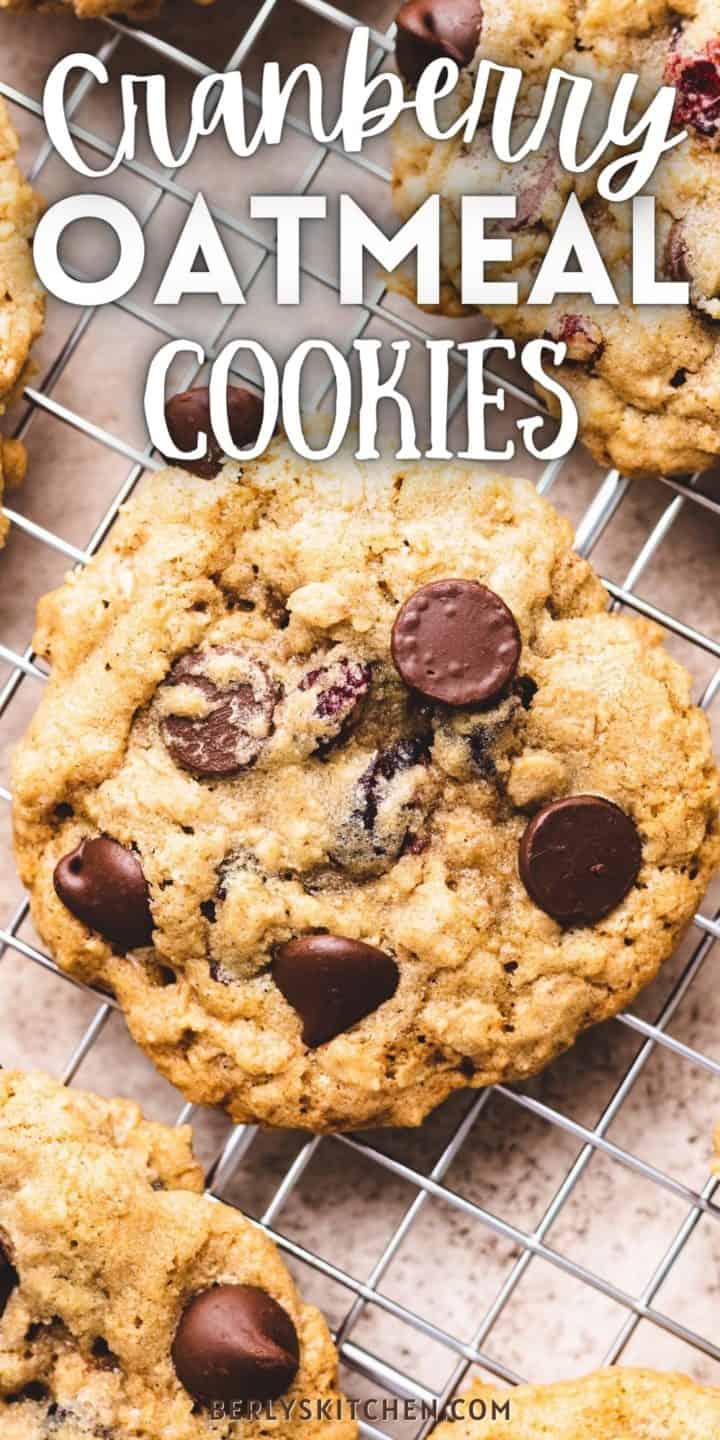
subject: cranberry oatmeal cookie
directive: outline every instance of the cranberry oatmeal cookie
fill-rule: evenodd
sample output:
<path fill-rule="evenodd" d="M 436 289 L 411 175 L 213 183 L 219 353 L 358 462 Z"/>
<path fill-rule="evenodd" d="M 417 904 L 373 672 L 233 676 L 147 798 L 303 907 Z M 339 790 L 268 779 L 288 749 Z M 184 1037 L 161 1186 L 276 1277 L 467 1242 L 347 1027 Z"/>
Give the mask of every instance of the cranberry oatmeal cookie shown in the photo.
<path fill-rule="evenodd" d="M 35 646 L 53 668 L 43 701 L 14 759 L 14 818 L 18 861 L 38 929 L 65 970 L 115 993 L 137 1040 L 189 1098 L 226 1105 L 233 1118 L 325 1130 L 377 1124 L 414 1124 L 455 1088 L 530 1076 L 571 1043 L 581 1029 L 615 1014 L 653 977 L 696 908 L 718 859 L 718 785 L 706 717 L 690 703 L 688 675 L 666 653 L 654 626 L 606 612 L 607 594 L 587 563 L 572 553 L 570 527 L 527 483 L 460 465 L 359 464 L 347 453 L 322 466 L 299 460 L 279 437 L 263 459 L 243 466 L 219 457 L 213 482 L 175 468 L 159 473 L 125 510 L 97 560 L 41 602 Z"/>
<path fill-rule="evenodd" d="M 293 1400 L 338 1402 L 335 1350 L 320 1312 L 302 1302 L 271 1241 L 233 1209 L 202 1196 L 202 1172 L 192 1156 L 190 1130 L 146 1122 L 134 1104 L 67 1090 L 46 1075 L 0 1073 L 0 1428 L 4 1440 L 172 1440 L 267 1435 L 268 1420 L 250 1415 L 242 1422 L 212 1417 L 213 1411 L 246 1401 Z M 285 1420 L 279 1405 L 273 1435 L 310 1440 L 321 1433 L 330 1440 L 355 1440 L 356 1426 L 348 1420 Z"/>
<path fill-rule="evenodd" d="M 602 1440 L 715 1440 L 720 1431 L 720 1389 L 702 1387 L 681 1374 L 626 1368 L 612 1368 L 564 1383 L 496 1390 L 478 1383 L 459 1399 L 465 1402 L 464 1413 L 456 1423 L 443 1422 L 433 1431 L 432 1440 L 562 1440 L 579 1440 L 579 1436 Z M 497 1410 L 493 1419 L 493 1401 L 497 1407 L 509 1404 L 510 1421 Z M 482 1418 L 484 1404 L 487 1418 Z"/>
<path fill-rule="evenodd" d="M 5 103 L 0 97 L 0 415 L 4 410 L 23 376 L 31 345 L 42 329 L 44 314 L 43 293 L 33 267 L 31 245 L 32 236 L 40 211 L 38 198 L 24 179 L 15 161 L 19 141 L 9 118 Z M 0 436 L 0 503 L 5 483 L 12 485 L 21 482 L 25 469 L 25 453 L 21 443 Z M 0 513 L 0 546 L 7 532 L 7 522 Z"/>
<path fill-rule="evenodd" d="M 517 197 L 516 220 L 496 222 L 495 233 L 513 237 L 513 262 L 491 266 L 492 279 L 511 278 L 519 284 L 520 305 L 487 307 L 486 315 L 520 343 L 543 334 L 568 345 L 566 361 L 557 373 L 578 407 L 583 438 L 598 461 L 632 475 L 687 472 L 708 468 L 720 459 L 720 251 L 716 242 L 720 202 L 720 2 L 714 0 L 518 0 L 408 0 L 398 13 L 397 64 L 411 89 L 428 62 L 444 54 L 463 67 L 457 96 L 446 103 L 450 116 L 467 105 L 476 66 L 483 59 L 523 68 L 525 112 L 534 116 L 551 68 L 591 76 L 598 85 L 600 109 L 624 71 L 640 75 L 639 99 L 644 106 L 662 83 L 677 87 L 676 121 L 688 138 L 662 159 L 647 192 L 656 194 L 658 236 L 657 275 L 690 283 L 690 307 L 635 307 L 631 302 L 631 217 L 628 205 L 608 204 L 596 195 L 593 173 L 573 177 L 561 168 L 552 139 L 520 165 L 505 168 L 492 155 L 488 126 L 481 126 L 470 146 L 458 139 L 431 143 L 409 118 L 398 127 L 393 185 L 396 204 L 406 218 L 431 194 L 440 194 L 443 204 L 444 310 L 460 314 L 459 214 L 462 195 L 510 193 Z M 560 215 L 573 189 L 584 208 L 621 302 L 619 306 L 597 306 L 585 297 L 560 296 L 552 306 L 523 306 Z"/>

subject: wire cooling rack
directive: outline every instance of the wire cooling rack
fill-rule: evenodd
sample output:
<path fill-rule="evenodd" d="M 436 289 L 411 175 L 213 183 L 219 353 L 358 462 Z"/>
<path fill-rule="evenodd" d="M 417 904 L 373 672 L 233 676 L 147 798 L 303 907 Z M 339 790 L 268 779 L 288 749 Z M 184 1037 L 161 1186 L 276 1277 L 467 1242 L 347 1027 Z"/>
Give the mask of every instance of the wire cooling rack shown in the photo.
<path fill-rule="evenodd" d="M 598 1114 L 586 1125 L 568 1104 L 551 1104 L 532 1088 L 496 1087 L 451 1103 L 439 1146 L 426 1166 L 414 1151 L 377 1136 L 298 1139 L 290 1161 L 273 1170 L 272 1191 L 254 1216 L 298 1268 L 343 1296 L 334 1327 L 350 1390 L 384 1397 L 386 1413 L 361 1422 L 370 1438 L 397 1431 L 394 1402 L 409 1402 L 401 1432 L 423 1437 L 433 1423 L 422 1407 L 442 1407 L 457 1390 L 471 1365 L 508 1384 L 535 1377 L 533 1355 L 541 1343 L 537 1328 L 526 1335 L 524 1374 L 504 1359 L 508 1315 L 530 1267 L 544 1267 L 549 1295 L 557 1279 L 575 1281 L 582 1291 L 611 1302 L 618 1317 L 601 1357 L 607 1364 L 623 1360 L 640 1325 L 679 1342 L 688 1367 L 693 1355 L 720 1364 L 720 1339 L 710 1323 L 701 1327 L 675 1317 L 660 1295 L 702 1223 L 712 1245 L 717 1180 L 695 1189 L 671 1172 L 609 1137 L 658 1053 L 696 1073 L 716 1091 L 713 1102 L 720 1117 L 720 1060 L 671 1033 L 720 935 L 719 916 L 707 906 L 695 919 L 690 940 L 652 1017 L 626 1013 L 606 1029 L 624 1028 L 627 1040 Z M 671 1196 L 678 1218 L 637 1291 L 602 1274 L 597 1253 L 589 1266 L 552 1245 L 550 1232 L 585 1190 L 586 1172 L 599 1158 L 654 1196 Z M 497 1214 L 452 1180 L 472 1145 L 480 1143 L 491 1104 L 501 1099 L 508 1114 L 520 1110 L 543 1126 L 543 1134 L 566 1137 L 572 1162 L 564 1166 L 530 1226 Z M 356 1161 L 375 1173 L 380 1205 L 384 1186 L 400 1185 L 403 1198 L 362 1276 L 323 1254 L 324 1246 L 301 1243 L 283 1230 L 283 1215 L 323 1148 L 330 1177 Z M 395 1262 L 418 1238 L 437 1201 L 455 1215 L 469 1258 L 487 1241 L 504 1245 L 508 1258 L 501 1280 L 471 1317 L 471 1334 L 463 1333 L 469 1317 L 447 1329 L 418 1305 L 396 1299 L 390 1282 Z M 661 501 L 621 583 L 608 583 L 612 604 L 656 620 L 705 678 L 699 702 L 709 712 L 720 691 L 720 606 L 713 634 L 644 597 L 637 588 L 659 559 L 673 564 L 669 546 L 688 513 L 703 513 L 715 543 L 720 544 L 720 500 L 693 478 L 662 481 Z M 160 460 L 61 402 L 54 393 L 95 317 L 91 309 L 78 315 L 41 381 L 24 389 L 26 407 L 16 433 L 24 438 L 41 415 L 127 460 L 131 466 L 83 549 L 8 506 L 4 514 L 39 547 L 49 547 L 80 567 L 94 554 L 145 469 L 158 468 Z M 247 65 L 266 28 L 282 9 L 290 16 L 303 10 L 335 31 L 348 32 L 361 20 L 325 0 L 261 0 L 225 62 L 227 71 Z M 108 66 L 125 39 L 145 49 L 155 68 L 200 78 L 211 69 L 200 57 L 159 34 L 107 20 L 98 54 Z M 633 486 L 615 471 L 599 476 L 577 527 L 576 546 L 584 556 L 594 553 L 611 527 L 625 519 Z M 232 1200 L 233 1177 L 243 1168 L 252 1169 L 262 1138 L 254 1127 L 235 1127 L 207 1172 L 208 1194 Z M 123 166 L 128 179 L 142 185 L 144 207 L 139 217 L 146 231 L 168 195 L 186 206 L 195 196 L 181 176 L 138 159 Z M 345 351 L 378 319 L 421 344 L 431 328 L 419 313 L 385 308 L 387 296 L 381 283 L 344 333 Z M 314 142 L 312 156 L 299 179 L 298 192 L 310 190 L 330 160 L 341 156 L 347 190 L 366 177 L 385 182 L 390 176 L 372 152 L 352 157 Z M 0 643 L 0 659 L 9 671 L 0 692 L 0 718 L 5 724 L 25 687 L 42 687 L 46 674 L 31 652 Z M 47 955 L 20 934 L 28 913 L 24 901 L 0 929 L 0 957 L 11 953 L 73 985 Z M 115 1008 L 113 1000 L 78 985 L 98 1002 L 93 1017 L 65 1063 L 64 1080 L 70 1083 L 91 1054 Z M 215 218 L 254 252 L 245 294 L 257 283 L 274 249 L 231 211 L 211 204 Z M 440 1349 L 446 1360 L 440 1381 L 430 1385 L 413 1359 L 417 1337 Z M 118 307 L 163 336 L 176 339 L 182 332 L 132 298 Z M 373 1346 L 364 1320 L 379 1313 L 397 1326 L 398 1344 Z M 0 90 L 17 110 L 39 118 L 39 100 L 3 81 Z M 108 138 L 75 122 L 76 140 L 100 157 L 113 153 Z M 374 71 L 385 65 L 393 46 L 393 27 L 372 31 Z M 555 490 L 570 461 L 551 464 L 536 479 L 541 492 Z M 75 116 L 91 95 L 94 82 L 85 76 L 71 93 L 70 113 Z M 305 273 L 333 299 L 334 279 L 319 265 L 305 262 Z M 224 314 L 206 351 L 211 359 L 230 333 L 234 315 Z M 40 182 L 53 154 L 44 138 L 28 174 Z M 509 387 L 517 403 L 538 414 L 538 400 L 513 381 Z M 460 354 L 452 410 L 460 408 L 466 391 Z M 83 32 L 68 33 L 68 49 L 87 49 Z M 296 134 L 310 138 L 301 118 L 290 122 Z M 199 369 L 186 371 L 179 389 L 194 382 Z M 193 1115 L 193 1107 L 183 1106 L 177 1123 Z M 8 790 L 0 786 L 0 803 L 10 804 Z M 313 402 L 320 405 L 327 390 L 323 384 Z"/>

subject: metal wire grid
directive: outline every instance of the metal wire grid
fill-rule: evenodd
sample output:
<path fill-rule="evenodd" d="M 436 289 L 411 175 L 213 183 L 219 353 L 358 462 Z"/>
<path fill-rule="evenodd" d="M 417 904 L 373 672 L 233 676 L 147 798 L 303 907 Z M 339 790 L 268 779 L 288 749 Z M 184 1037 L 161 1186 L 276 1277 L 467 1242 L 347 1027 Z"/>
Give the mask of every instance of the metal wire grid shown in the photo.
<path fill-rule="evenodd" d="M 605 1356 L 607 1364 L 620 1360 L 640 1321 L 646 1321 L 720 1362 L 720 1346 L 655 1307 L 654 1300 L 703 1216 L 720 1218 L 714 1198 L 719 1181 L 710 1179 L 700 1193 L 609 1140 L 606 1135 L 658 1046 L 718 1079 L 720 1063 L 667 1033 L 669 1026 L 720 935 L 720 914 L 695 916 L 696 943 L 687 964 L 653 1024 L 633 1014 L 623 1014 L 618 1021 L 644 1040 L 592 1129 L 529 1095 L 501 1086 L 494 1089 L 507 1100 L 573 1137 L 582 1147 L 535 1228 L 525 1231 L 446 1186 L 445 1177 L 482 1116 L 493 1090 L 477 1094 L 428 1175 L 367 1143 L 347 1136 L 308 1139 L 297 1152 L 259 1221 L 283 1252 L 341 1286 L 350 1298 L 335 1336 L 344 1362 L 384 1392 L 411 1401 L 445 1404 L 474 1363 L 510 1385 L 522 1379 L 492 1349 L 492 1331 L 532 1261 L 537 1258 L 615 1302 L 626 1315 Z M 679 1199 L 687 1207 L 685 1217 L 641 1293 L 636 1296 L 554 1249 L 545 1238 L 576 1188 L 594 1154 L 598 1153 Z M 430 1199 L 439 1198 L 477 1224 L 516 1246 L 519 1254 L 468 1343 L 382 1293 L 382 1279 Z M 364 1281 L 284 1235 L 278 1227 L 283 1208 L 321 1144 L 346 1148 L 410 1184 L 412 1199 Z M 52 392 L 93 319 L 94 310 L 83 311 L 38 388 L 25 387 L 27 406 L 16 433 L 23 438 L 39 413 L 49 415 L 132 462 L 130 470 L 83 551 L 10 508 L 4 515 L 36 540 L 81 566 L 95 553 L 143 471 L 161 466 L 148 447 L 143 452 L 55 400 Z M 701 632 L 638 596 L 635 587 L 687 504 L 706 509 L 720 541 L 720 502 L 697 490 L 694 481 L 663 480 L 671 495 L 621 585 L 608 585 L 615 609 L 626 605 L 720 662 L 720 638 Z M 445 1348 L 456 1361 L 440 1393 L 353 1340 L 357 1322 L 368 1307 L 375 1307 Z M 24 901 L 0 931 L 0 957 L 10 950 L 96 997 L 99 1006 L 66 1064 L 63 1080 L 71 1082 L 115 1009 L 115 1001 L 62 974 L 50 958 L 18 934 L 29 910 Z M 589 556 L 627 495 L 629 482 L 612 470 L 603 477 L 576 533 L 576 547 Z M 98 56 L 107 64 L 126 35 L 163 60 L 199 77 L 211 72 L 203 62 L 156 35 L 109 20 Z M 236 1127 L 207 1173 L 207 1194 L 217 1198 L 253 1146 L 255 1127 Z M 0 693 L 0 716 L 5 715 L 23 684 L 43 684 L 46 675 L 29 646 L 20 654 L 0 643 L 0 657 L 11 669 Z M 166 194 L 190 204 L 194 197 L 173 171 L 158 171 L 136 160 L 125 167 L 154 188 L 140 221 L 146 227 Z M 227 72 L 241 66 L 282 0 L 263 0 L 226 63 Z M 258 252 L 246 295 L 274 250 L 232 214 L 211 206 L 215 219 L 249 240 Z M 360 21 L 325 0 L 285 0 L 348 32 Z M 382 304 L 386 294 L 379 285 L 347 343 L 347 353 L 375 316 L 389 317 Z M 126 299 L 118 306 L 171 339 L 180 333 Z M 306 192 L 336 146 L 320 146 L 296 188 Z M 386 33 L 372 31 L 374 72 L 382 66 L 393 46 L 393 26 Z M 2 82 L 0 93 L 34 116 L 42 113 L 37 100 Z M 387 181 L 390 177 L 372 158 L 340 152 L 345 161 Z M 105 140 L 74 123 L 75 138 L 101 154 L 113 153 Z M 392 314 L 393 324 L 416 340 L 427 338 L 421 322 Z M 69 113 L 74 115 L 95 82 L 86 75 L 70 95 Z M 565 462 L 554 462 L 541 474 L 537 487 L 546 494 L 556 482 Z M 53 153 L 47 141 L 40 148 L 28 175 L 35 181 Z M 708 710 L 720 692 L 720 665 L 699 701 Z M 234 312 L 220 325 L 207 352 L 209 360 L 219 350 L 233 321 Z M 540 412 L 539 401 L 520 387 L 511 385 L 512 394 L 532 412 Z M 306 264 L 304 272 L 332 291 L 334 280 Z M 454 412 L 464 400 L 465 382 L 462 372 L 451 405 Z M 385 1433 L 364 1420 L 361 1429 L 374 1440 Z M 417 1427 L 418 1440 L 426 1434 L 432 1423 L 426 1416 Z M 291 119 L 291 127 L 311 139 L 301 119 Z M 189 367 L 183 383 L 192 384 L 201 367 Z M 193 1107 L 183 1106 L 178 1124 L 192 1116 Z M 0 786 L 0 800 L 10 803 L 10 792 Z"/>

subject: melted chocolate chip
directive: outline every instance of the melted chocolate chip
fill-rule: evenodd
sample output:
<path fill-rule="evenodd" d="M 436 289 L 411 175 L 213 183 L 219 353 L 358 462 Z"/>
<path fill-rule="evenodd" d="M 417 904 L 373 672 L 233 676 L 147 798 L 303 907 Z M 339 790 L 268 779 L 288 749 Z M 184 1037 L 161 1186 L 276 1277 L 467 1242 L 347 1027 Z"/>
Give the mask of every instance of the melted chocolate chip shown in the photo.
<path fill-rule="evenodd" d="M 416 86 L 427 65 L 438 59 L 452 59 L 463 69 L 472 61 L 482 30 L 483 12 L 480 0 L 408 0 L 402 6 L 397 17 L 396 59 L 399 72 L 410 86 Z"/>
<path fill-rule="evenodd" d="M 0 1245 L 0 1319 L 3 1314 L 12 1293 L 19 1283 L 19 1277 L 4 1248 Z"/>
<path fill-rule="evenodd" d="M 543 808 L 528 825 L 520 842 L 519 865 L 521 879 L 532 900 L 543 910 L 564 925 L 591 923 L 602 918 L 619 904 L 635 883 L 642 861 L 641 841 L 633 821 L 618 806 L 599 796 L 581 795 L 557 800 Z"/>
<path fill-rule="evenodd" d="M 139 948 L 150 944 L 153 929 L 148 888 L 140 861 L 136 854 L 108 836 L 84 840 L 58 863 L 54 872 L 54 884 L 57 895 L 70 912 L 84 924 L 124 950 Z"/>
<path fill-rule="evenodd" d="M 180 1382 L 198 1401 L 239 1401 L 276 1399 L 289 1389 L 296 1375 L 299 1363 L 299 1342 L 294 1324 L 287 1312 L 272 1296 L 258 1286 L 239 1284 L 219 1284 L 194 1296 L 184 1308 L 172 1345 L 172 1359 Z"/>
<path fill-rule="evenodd" d="M 164 684 L 170 687 L 182 686 L 198 692 L 201 713 L 196 716 L 175 714 L 165 715 L 160 723 L 163 739 L 176 764 L 202 777 L 220 777 L 230 775 L 254 763 L 272 729 L 274 711 L 279 693 L 265 666 L 253 657 L 226 646 L 189 652 L 174 665 Z M 229 670 L 238 672 L 224 682 L 210 677 L 214 664 L 221 676 L 224 659 L 228 662 Z"/>
<path fill-rule="evenodd" d="M 207 436 L 207 444 L 204 458 L 193 460 L 170 459 L 169 463 L 186 469 L 204 478 L 212 478 L 218 474 L 224 461 L 224 453 L 212 430 L 210 416 L 209 387 L 196 387 L 171 397 L 164 408 L 167 427 L 173 441 L 178 448 L 188 451 L 195 447 L 201 432 Z M 263 400 L 246 389 L 241 387 L 227 387 L 227 406 L 230 432 L 236 447 L 241 448 L 253 444 L 260 431 L 263 415 Z"/>
<path fill-rule="evenodd" d="M 421 737 L 402 738 L 386 749 L 376 752 L 366 769 L 355 783 L 348 813 L 338 829 L 331 859 L 358 875 L 378 874 L 389 867 L 418 833 L 426 814 L 431 795 L 427 784 L 430 753 L 427 741 Z"/>
<path fill-rule="evenodd" d="M 486 586 L 470 580 L 448 579 L 426 585 L 412 595 L 399 610 L 392 632 L 392 654 L 395 665 L 405 683 L 429 698 L 455 707 L 485 704 L 498 697 L 514 677 L 520 659 L 521 639 L 514 616 L 502 599 Z"/>
<path fill-rule="evenodd" d="M 322 756 L 347 737 L 359 720 L 363 705 L 369 690 L 372 672 L 369 664 L 347 658 L 341 658 L 324 666 L 315 668 L 303 677 L 298 688 L 302 691 L 312 690 L 316 696 L 314 714 L 322 723 L 322 730 L 314 746 L 314 752 Z"/>
<path fill-rule="evenodd" d="M 303 1020 L 303 1041 L 309 1048 L 316 1048 L 349 1029 L 394 995 L 400 978 L 394 959 L 384 951 L 360 941 L 338 936 L 322 934 L 300 937 L 277 948 L 272 968 L 273 980 L 284 997 Z"/>

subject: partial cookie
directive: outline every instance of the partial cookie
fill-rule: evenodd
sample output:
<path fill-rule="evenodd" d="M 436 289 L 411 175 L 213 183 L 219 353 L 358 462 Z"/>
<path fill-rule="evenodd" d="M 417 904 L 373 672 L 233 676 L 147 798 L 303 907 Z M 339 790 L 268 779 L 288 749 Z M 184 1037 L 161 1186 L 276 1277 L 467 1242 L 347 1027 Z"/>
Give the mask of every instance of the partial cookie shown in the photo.
<path fill-rule="evenodd" d="M 417 1122 L 452 1090 L 533 1075 L 590 1024 L 617 1014 L 655 974 L 696 909 L 718 860 L 718 785 L 706 717 L 691 704 L 689 676 L 664 650 L 659 631 L 645 622 L 606 613 L 607 594 L 587 563 L 571 552 L 571 528 L 527 483 L 460 465 L 359 464 L 347 453 L 322 466 L 303 462 L 278 438 L 264 458 L 243 467 L 228 461 L 212 481 L 169 468 L 126 508 L 97 559 L 41 603 L 35 646 L 52 665 L 52 679 L 14 763 L 14 814 L 18 861 L 38 929 L 64 970 L 116 993 L 135 1038 L 188 1097 L 226 1105 L 234 1118 L 322 1130 Z"/>
<path fill-rule="evenodd" d="M 232 1403 L 278 1401 L 274 1435 L 353 1440 L 357 1429 L 350 1420 L 302 1418 L 299 1402 L 328 1402 L 334 1414 L 341 1398 L 336 1388 L 337 1358 L 325 1323 L 317 1310 L 304 1304 L 270 1240 L 233 1209 L 202 1196 L 202 1172 L 192 1157 L 190 1128 L 174 1129 L 145 1121 L 134 1104 L 67 1090 L 43 1074 L 0 1073 L 0 1427 L 4 1440 L 159 1440 L 200 1440 L 239 1434 L 238 1424 L 218 1414 Z M 259 1413 L 241 1425 L 247 1439 L 267 1433 L 268 1420 Z"/>
<path fill-rule="evenodd" d="M 652 1435 L 665 1440 L 716 1440 L 720 1430 L 720 1389 L 700 1386 L 681 1374 L 613 1367 L 570 1382 L 496 1390 L 478 1383 L 458 1399 L 459 1419 L 441 1424 L 433 1431 L 432 1440 L 561 1440 L 646 1440 Z M 502 1411 L 509 1406 L 509 1421 Z"/>
<path fill-rule="evenodd" d="M 0 98 L 0 415 L 22 378 L 32 343 L 42 330 L 44 315 L 44 296 L 33 266 L 31 240 L 40 210 L 40 201 L 24 179 L 15 162 L 18 141 L 4 102 Z M 25 472 L 25 452 L 20 443 L 0 437 L 0 504 L 5 484 L 19 483 Z M 6 537 L 7 523 L 0 513 L 0 546 Z"/>
<path fill-rule="evenodd" d="M 690 307 L 638 307 L 631 303 L 631 218 L 629 206 L 611 205 L 597 197 L 593 172 L 575 177 L 561 169 L 552 137 L 524 163 L 504 168 L 494 157 L 486 124 L 468 146 L 460 139 L 432 144 L 408 116 L 398 128 L 393 187 L 398 210 L 407 217 L 433 192 L 443 200 L 444 309 L 450 314 L 460 313 L 460 207 L 463 194 L 515 194 L 518 217 L 487 229 L 514 241 L 513 263 L 492 264 L 492 278 L 517 281 L 521 303 L 527 296 L 562 211 L 573 190 L 583 205 L 622 304 L 610 308 L 562 295 L 552 306 L 493 306 L 484 312 L 520 343 L 541 335 L 567 343 L 567 361 L 557 373 L 579 409 L 582 437 L 598 461 L 630 475 L 689 472 L 710 467 L 720 458 L 720 266 L 717 242 L 720 206 L 720 5 L 717 0 L 631 4 L 613 0 L 409 0 L 398 16 L 397 59 L 411 88 L 429 60 L 448 54 L 464 68 L 457 96 L 446 103 L 445 125 L 467 105 L 476 68 L 481 59 L 524 68 L 525 84 L 519 111 L 535 117 L 551 67 L 589 76 L 596 82 L 600 111 L 624 71 L 640 75 L 639 100 L 645 106 L 662 83 L 678 87 L 676 121 L 690 137 L 663 159 L 645 193 L 656 194 L 658 220 L 657 275 L 690 283 Z"/>
<path fill-rule="evenodd" d="M 0 0 L 0 9 L 4 8 L 13 11 L 48 13 L 60 13 L 68 9 L 72 10 L 77 18 L 84 20 L 98 19 L 104 16 L 118 15 L 134 22 L 152 20 L 163 9 L 163 0 Z M 195 0 L 200 5 L 212 4 L 214 0 Z"/>
<path fill-rule="evenodd" d="M 11 489 L 22 483 L 26 472 L 27 460 L 27 454 L 22 442 L 0 436 L 0 503 L 1 505 L 5 488 Z M 10 524 L 4 515 L 0 512 L 0 549 L 3 544 Z"/>

